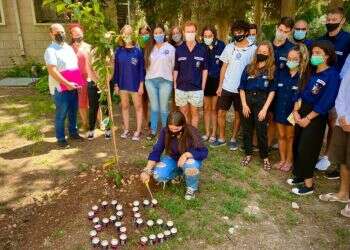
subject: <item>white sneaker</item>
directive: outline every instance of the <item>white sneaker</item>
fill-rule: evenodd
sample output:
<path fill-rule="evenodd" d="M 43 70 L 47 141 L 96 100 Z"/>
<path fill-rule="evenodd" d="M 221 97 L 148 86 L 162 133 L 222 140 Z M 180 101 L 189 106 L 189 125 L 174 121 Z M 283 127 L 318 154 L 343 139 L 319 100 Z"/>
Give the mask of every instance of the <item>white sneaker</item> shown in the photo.
<path fill-rule="evenodd" d="M 191 200 L 195 198 L 195 192 L 192 188 L 188 187 L 187 186 L 187 190 L 185 196 L 184 195 L 185 200 L 189 200 L 187 201 Z"/>
<path fill-rule="evenodd" d="M 91 141 L 92 140 L 94 139 L 94 131 L 88 131 L 87 138 L 87 139 Z"/>
<path fill-rule="evenodd" d="M 315 167 L 319 170 L 322 171 L 324 171 L 328 169 L 331 165 L 330 160 L 329 162 L 328 156 L 323 156 L 322 158 L 321 156 Z"/>

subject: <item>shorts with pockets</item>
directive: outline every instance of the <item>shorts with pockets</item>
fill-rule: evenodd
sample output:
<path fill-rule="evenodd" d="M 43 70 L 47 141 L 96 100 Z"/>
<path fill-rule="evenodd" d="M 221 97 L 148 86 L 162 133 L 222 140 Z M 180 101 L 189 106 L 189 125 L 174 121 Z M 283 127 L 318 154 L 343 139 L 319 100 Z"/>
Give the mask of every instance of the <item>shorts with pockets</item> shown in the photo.
<path fill-rule="evenodd" d="M 330 148 L 330 159 L 333 163 L 338 164 L 345 164 L 350 171 L 350 132 L 346 132 L 339 126 L 335 126 L 332 137 Z"/>
<path fill-rule="evenodd" d="M 199 108 L 203 106 L 203 99 L 204 95 L 203 90 L 193 91 L 185 91 L 177 89 L 175 91 L 175 100 L 176 106 L 181 107 L 186 106 L 188 103 L 195 107 Z"/>
<path fill-rule="evenodd" d="M 234 111 L 237 112 L 241 112 L 242 109 L 240 97 L 239 93 L 235 93 L 227 91 L 223 89 L 221 95 L 218 99 L 217 106 L 218 110 L 221 110 L 228 111 L 231 107 L 233 103 Z"/>

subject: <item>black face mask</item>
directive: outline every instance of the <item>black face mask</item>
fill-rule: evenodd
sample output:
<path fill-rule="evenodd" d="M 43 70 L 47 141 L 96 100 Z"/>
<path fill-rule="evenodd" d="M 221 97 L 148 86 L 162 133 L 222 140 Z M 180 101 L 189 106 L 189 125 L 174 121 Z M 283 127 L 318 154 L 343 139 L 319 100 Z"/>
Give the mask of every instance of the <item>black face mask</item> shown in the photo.
<path fill-rule="evenodd" d="M 182 134 L 183 130 L 184 129 L 179 130 L 181 131 L 173 132 L 169 130 L 170 134 L 171 137 L 174 138 L 175 138 Z"/>
<path fill-rule="evenodd" d="M 54 35 L 54 38 L 57 43 L 63 43 L 65 39 L 65 34 L 61 33 L 58 33 Z"/>
<path fill-rule="evenodd" d="M 262 62 L 267 60 L 268 58 L 268 56 L 263 54 L 257 54 L 257 62 Z"/>
<path fill-rule="evenodd" d="M 327 23 L 326 26 L 327 31 L 330 32 L 331 32 L 335 30 L 339 27 L 340 23 Z"/>
<path fill-rule="evenodd" d="M 72 43 L 81 43 L 83 41 L 83 37 L 79 37 L 75 38 L 72 38 Z"/>
<path fill-rule="evenodd" d="M 244 35 L 233 35 L 233 37 L 234 41 L 239 42 L 243 41 L 246 36 L 247 35 L 242 34 Z"/>

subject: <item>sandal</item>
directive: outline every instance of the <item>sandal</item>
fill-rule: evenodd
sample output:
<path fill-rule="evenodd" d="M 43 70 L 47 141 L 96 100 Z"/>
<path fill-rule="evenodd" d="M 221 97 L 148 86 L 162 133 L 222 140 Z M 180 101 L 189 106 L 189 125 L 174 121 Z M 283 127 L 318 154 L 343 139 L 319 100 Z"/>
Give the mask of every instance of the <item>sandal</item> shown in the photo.
<path fill-rule="evenodd" d="M 204 134 L 201 138 L 203 142 L 204 142 L 208 141 L 209 137 L 210 136 L 205 135 Z"/>
<path fill-rule="evenodd" d="M 272 168 L 270 161 L 268 159 L 264 159 L 263 162 L 263 169 L 266 171 L 270 171 Z"/>
<path fill-rule="evenodd" d="M 321 201 L 332 202 L 349 203 L 350 201 L 350 199 L 346 200 L 341 199 L 337 197 L 335 193 L 326 193 L 328 194 L 323 194 L 319 195 L 319 198 Z"/>
<path fill-rule="evenodd" d="M 274 163 L 274 168 L 278 169 L 279 171 L 285 164 L 286 163 L 281 161 L 279 162 L 275 164 Z"/>
<path fill-rule="evenodd" d="M 348 204 L 347 204 L 344 209 L 342 209 L 340 213 L 342 213 L 340 214 L 346 217 L 350 218 L 350 205 Z"/>
<path fill-rule="evenodd" d="M 209 143 L 212 143 L 216 141 L 216 137 L 215 136 L 211 136 L 209 139 Z"/>
<path fill-rule="evenodd" d="M 280 169 L 281 171 L 285 172 L 289 172 L 293 166 L 293 164 L 289 163 L 287 163 L 283 165 Z"/>
<path fill-rule="evenodd" d="M 241 164 L 243 167 L 247 167 L 250 163 L 252 160 L 252 156 L 248 155 L 249 156 L 245 156 L 241 162 Z"/>
<path fill-rule="evenodd" d="M 129 130 L 124 130 L 124 131 L 121 135 L 120 137 L 124 139 L 127 139 L 130 133 L 129 134 Z"/>
<path fill-rule="evenodd" d="M 140 141 L 140 139 L 141 133 L 139 132 L 135 132 L 132 138 L 132 141 Z"/>

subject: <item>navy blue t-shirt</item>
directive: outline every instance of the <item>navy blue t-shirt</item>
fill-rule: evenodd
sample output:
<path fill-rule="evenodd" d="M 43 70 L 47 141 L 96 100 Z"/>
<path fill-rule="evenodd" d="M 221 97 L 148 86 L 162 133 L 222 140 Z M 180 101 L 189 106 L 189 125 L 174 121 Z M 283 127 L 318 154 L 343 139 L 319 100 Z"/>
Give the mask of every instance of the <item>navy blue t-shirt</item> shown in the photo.
<path fill-rule="evenodd" d="M 330 67 L 322 72 L 316 73 L 316 72 L 312 74 L 309 80 L 301 94 L 302 101 L 312 106 L 314 111 L 322 115 L 327 115 L 329 110 L 333 108 L 335 104 L 335 100 L 337 96 L 340 84 L 340 79 L 338 71 L 334 67 Z"/>
<path fill-rule="evenodd" d="M 219 59 L 225 47 L 225 43 L 223 41 L 217 40 L 213 42 L 213 47 L 211 50 L 207 45 L 203 43 L 203 46 L 207 49 L 208 57 L 208 74 L 210 77 L 217 78 L 220 76 L 220 72 L 222 64 L 222 61 Z"/>
<path fill-rule="evenodd" d="M 260 73 L 259 72 L 257 76 L 253 76 L 249 75 L 248 70 L 249 65 L 247 66 L 246 66 L 242 74 L 240 84 L 238 88 L 239 90 L 252 91 L 256 91 L 267 92 L 274 91 L 274 81 L 269 79 L 266 71 Z"/>
<path fill-rule="evenodd" d="M 115 61 L 114 74 L 112 80 L 112 82 L 120 88 L 120 90 L 124 90 L 133 92 L 137 92 L 140 86 L 140 82 L 142 82 L 145 80 L 144 57 L 142 52 L 140 48 L 135 47 L 131 48 L 120 47 L 116 49 L 115 56 Z"/>
<path fill-rule="evenodd" d="M 335 67 L 338 72 L 340 72 L 344 64 L 346 59 L 350 52 L 350 33 L 341 30 L 336 36 L 332 37 L 327 34 L 321 37 L 319 40 L 327 40 L 331 42 L 334 46 L 337 57 L 337 61 Z"/>
<path fill-rule="evenodd" d="M 201 44 L 197 43 L 191 52 L 189 50 L 185 42 L 183 44 L 176 48 L 175 57 L 175 64 L 174 71 L 178 71 L 178 77 L 177 75 L 176 85 L 177 89 L 185 91 L 195 91 L 202 90 L 202 76 L 203 70 L 208 70 L 208 56 L 206 50 Z"/>
<path fill-rule="evenodd" d="M 273 45 L 275 60 L 276 69 L 277 71 L 286 68 L 286 64 L 288 56 L 289 51 L 294 47 L 295 47 L 295 44 L 294 44 L 288 40 L 286 40 L 284 44 L 278 47 L 273 44 Z"/>
<path fill-rule="evenodd" d="M 294 108 L 294 103 L 298 100 L 299 90 L 300 75 L 301 74 L 297 73 L 293 76 L 291 76 L 288 69 L 284 69 L 286 70 L 281 70 L 276 72 L 275 77 L 275 88 L 274 109 L 274 118 L 275 122 L 287 125 L 291 125 L 290 124 L 287 119 L 289 115 L 290 115 Z"/>

